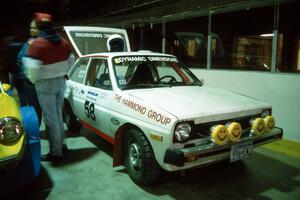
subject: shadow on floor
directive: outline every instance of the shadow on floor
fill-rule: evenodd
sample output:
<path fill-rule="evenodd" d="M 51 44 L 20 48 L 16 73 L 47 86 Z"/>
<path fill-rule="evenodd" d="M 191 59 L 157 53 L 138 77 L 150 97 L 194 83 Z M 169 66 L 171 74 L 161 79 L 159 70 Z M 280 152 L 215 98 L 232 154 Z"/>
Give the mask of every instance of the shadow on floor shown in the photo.
<path fill-rule="evenodd" d="M 12 200 L 16 199 L 29 200 L 42 200 L 47 199 L 47 198 L 50 193 L 53 186 L 52 180 L 43 166 L 41 166 L 41 169 L 38 177 L 31 183 L 7 195 L 7 197 L 3 197 L 3 199 L 8 199 Z"/>
<path fill-rule="evenodd" d="M 100 137 L 94 133 L 90 132 L 86 130 L 83 130 L 81 134 L 81 136 L 85 137 L 88 141 L 92 143 L 96 146 L 102 151 L 111 157 L 113 157 L 113 145 L 108 142 Z"/>
<path fill-rule="evenodd" d="M 64 133 L 66 134 L 66 138 L 74 138 L 81 137 L 81 134 L 79 133 L 67 131 Z M 43 131 L 40 131 L 40 137 L 41 139 L 45 139 L 46 141 L 47 137 L 47 132 L 45 130 L 41 130 Z"/>
<path fill-rule="evenodd" d="M 11 200 L 15 199 L 30 200 L 40 200 L 47 199 L 47 197 L 50 193 L 52 189 L 53 185 L 51 178 L 48 174 L 47 169 L 46 170 L 48 163 L 48 162 L 42 162 L 41 167 L 41 169 L 39 175 L 32 183 L 25 186 L 15 191 L 11 192 L 8 194 L 6 199 L 10 199 Z M 49 163 L 52 167 L 62 167 L 67 165 L 71 165 L 73 164 L 81 161 L 87 159 L 92 156 L 98 151 L 99 151 L 98 148 L 82 148 L 80 149 L 73 149 L 69 150 L 64 160 L 58 163 Z M 47 165 L 46 166 L 46 168 L 43 165 L 43 163 Z"/>
<path fill-rule="evenodd" d="M 267 199 L 278 199 L 277 193 L 272 193 L 272 191 L 287 192 L 295 192 L 300 186 L 300 182 L 294 179 L 296 177 L 300 175 L 300 170 L 284 163 L 258 153 L 254 153 L 248 160 L 236 162 L 236 163 L 223 162 L 197 169 L 187 170 L 185 176 L 182 176 L 178 173 L 168 173 L 159 184 L 151 187 L 143 187 L 145 191 L 157 196 L 169 195 L 175 199 L 181 200 L 190 199 L 188 200 L 199 199 L 201 196 L 201 199 L 254 199 L 258 200 Z M 269 196 L 274 196 L 270 198 Z"/>
<path fill-rule="evenodd" d="M 178 172 L 163 172 L 158 184 L 148 187 L 140 187 L 146 192 L 156 196 L 170 196 L 175 199 L 180 200 L 198 200 L 201 196 L 201 199 L 256 199 L 260 200 L 271 199 L 278 199 L 276 191 L 281 194 L 288 195 L 289 199 L 299 199 L 296 197 L 292 198 L 295 193 L 300 195 L 299 186 L 300 188 L 300 182 L 294 178 L 300 176 L 300 169 L 281 161 L 285 159 L 285 155 L 279 155 L 279 158 L 274 159 L 271 155 L 280 154 L 277 152 L 269 150 L 267 156 L 256 151 L 246 160 L 232 163 L 225 161 L 201 168 L 186 170 L 184 177 Z M 111 157 L 113 152 L 113 146 L 95 134 L 87 131 L 83 131 L 82 135 L 101 150 Z M 126 174 L 126 170 L 122 169 L 116 171 Z M 286 194 L 284 192 L 292 194 Z"/>
<path fill-rule="evenodd" d="M 88 148 L 72 149 L 71 150 L 70 148 L 64 157 L 64 160 L 60 162 L 56 163 L 52 163 L 53 166 L 58 167 L 62 166 L 71 165 L 75 163 L 82 162 L 80 161 L 86 160 L 93 156 L 95 153 L 99 151 L 99 149 L 94 147 L 92 147 Z"/>
<path fill-rule="evenodd" d="M 300 195 L 300 170 L 299 159 L 294 161 L 285 155 L 269 150 L 263 153 L 258 149 L 246 160 L 233 163 L 226 162 L 222 162 L 202 168 L 186 170 L 186 174 L 183 176 L 178 172 L 164 172 L 158 184 L 147 187 L 137 187 L 127 176 L 126 170 L 113 170 L 111 167 L 113 149 L 112 145 L 93 133 L 84 130 L 80 133 L 83 143 L 77 144 L 86 144 L 86 139 L 94 145 L 90 147 L 75 149 L 70 149 L 65 161 L 54 166 L 52 164 L 44 163 L 45 168 L 42 168 L 41 173 L 37 180 L 31 185 L 24 189 L 20 190 L 21 197 L 17 199 L 28 199 L 32 200 L 39 199 L 47 199 L 47 197 L 54 197 L 48 199 L 60 199 L 61 194 L 60 191 L 68 191 L 69 196 L 65 194 L 66 199 L 121 199 L 119 200 L 128 199 L 149 200 L 156 199 L 197 200 L 202 199 L 229 199 L 233 200 L 238 199 L 251 199 L 260 200 L 281 199 L 298 200 Z M 67 181 L 56 180 L 57 177 L 63 176 L 68 173 Z M 66 188 L 67 183 L 74 183 L 74 189 L 71 187 Z M 47 170 L 52 173 L 53 179 L 48 175 Z M 57 170 L 59 173 L 55 174 L 56 170 L 55 167 L 62 167 Z M 90 162 L 81 164 L 84 159 Z M 77 198 L 78 193 L 83 196 Z M 99 152 L 99 151 L 104 152 L 105 156 Z M 5 199 L 16 199 L 10 197 Z M 80 176 L 75 175 L 80 172 Z M 58 188 L 61 190 L 54 190 Z"/>

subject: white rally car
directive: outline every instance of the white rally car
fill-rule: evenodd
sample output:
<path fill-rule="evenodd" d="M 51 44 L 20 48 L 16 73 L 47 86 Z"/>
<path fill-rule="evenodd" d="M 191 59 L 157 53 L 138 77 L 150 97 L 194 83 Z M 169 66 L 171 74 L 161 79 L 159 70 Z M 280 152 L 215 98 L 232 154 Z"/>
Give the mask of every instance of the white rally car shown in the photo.
<path fill-rule="evenodd" d="M 113 156 L 113 166 L 125 165 L 131 179 L 136 183 L 142 185 L 151 184 L 158 179 L 160 170 L 177 171 L 209 164 L 226 159 L 233 161 L 241 159 L 250 154 L 253 148 L 282 138 L 282 129 L 275 126 L 275 120 L 272 116 L 271 106 L 258 100 L 231 92 L 206 86 L 186 67 L 173 55 L 155 53 L 147 51 L 131 52 L 127 35 L 125 30 L 119 29 L 95 27 L 65 27 L 66 33 L 79 57 L 70 71 L 65 97 L 64 118 L 69 129 L 73 131 L 79 129 L 78 119 L 83 126 L 91 130 L 114 145 Z M 106 39 L 113 34 L 119 34 L 125 40 L 124 52 L 107 52 Z"/>

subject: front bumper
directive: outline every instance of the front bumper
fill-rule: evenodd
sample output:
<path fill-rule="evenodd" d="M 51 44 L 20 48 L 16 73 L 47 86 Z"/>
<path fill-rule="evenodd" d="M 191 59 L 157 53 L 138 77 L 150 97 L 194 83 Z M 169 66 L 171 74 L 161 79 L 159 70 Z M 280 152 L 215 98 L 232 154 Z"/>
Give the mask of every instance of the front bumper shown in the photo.
<path fill-rule="evenodd" d="M 193 147 L 176 149 L 167 149 L 164 158 L 164 163 L 173 165 L 177 167 L 189 168 L 208 164 L 209 163 L 220 161 L 226 159 L 230 157 L 231 150 L 231 146 L 241 143 L 252 142 L 253 144 L 253 148 L 268 143 L 281 139 L 284 131 L 280 128 L 276 127 L 271 132 L 264 134 L 260 136 L 251 136 L 245 137 L 240 139 L 240 141 L 227 143 L 224 145 L 217 145 L 211 142 Z M 188 158 L 192 156 L 197 156 L 197 160 L 192 162 L 188 162 Z"/>
<path fill-rule="evenodd" d="M 5 157 L 5 158 L 0 159 L 0 173 L 3 169 L 4 170 L 14 169 L 19 163 L 23 158 L 23 157 L 25 150 L 27 142 L 27 141 L 25 133 L 24 132 L 24 136 L 22 140 L 20 141 L 22 144 L 19 152 L 13 155 Z"/>
<path fill-rule="evenodd" d="M 13 156 L 0 160 L 0 168 L 1 170 L 14 169 L 18 164 L 21 159 L 21 156 L 17 155 Z"/>

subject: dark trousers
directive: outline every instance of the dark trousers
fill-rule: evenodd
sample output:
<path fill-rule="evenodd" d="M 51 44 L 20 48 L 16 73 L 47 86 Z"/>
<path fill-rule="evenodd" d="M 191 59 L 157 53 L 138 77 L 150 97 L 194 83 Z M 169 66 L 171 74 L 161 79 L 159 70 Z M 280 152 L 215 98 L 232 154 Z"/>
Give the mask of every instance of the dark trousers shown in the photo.
<path fill-rule="evenodd" d="M 39 121 L 39 125 L 41 124 L 42 116 L 42 112 L 38 98 L 35 86 L 30 81 L 26 80 L 21 80 L 17 87 L 18 94 L 21 107 L 22 106 L 33 106 L 35 110 Z"/>

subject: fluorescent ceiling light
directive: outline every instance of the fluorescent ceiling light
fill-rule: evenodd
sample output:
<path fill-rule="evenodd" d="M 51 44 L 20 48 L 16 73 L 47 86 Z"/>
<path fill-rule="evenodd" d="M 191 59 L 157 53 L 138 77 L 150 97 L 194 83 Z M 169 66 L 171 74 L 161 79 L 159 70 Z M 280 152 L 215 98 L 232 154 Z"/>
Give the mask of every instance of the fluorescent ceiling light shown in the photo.
<path fill-rule="evenodd" d="M 272 33 L 268 34 L 262 34 L 259 36 L 264 37 L 273 37 L 275 35 Z"/>

